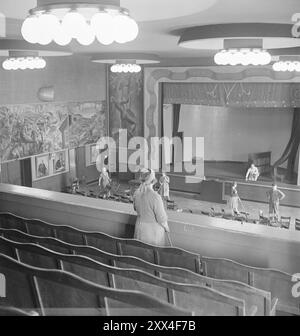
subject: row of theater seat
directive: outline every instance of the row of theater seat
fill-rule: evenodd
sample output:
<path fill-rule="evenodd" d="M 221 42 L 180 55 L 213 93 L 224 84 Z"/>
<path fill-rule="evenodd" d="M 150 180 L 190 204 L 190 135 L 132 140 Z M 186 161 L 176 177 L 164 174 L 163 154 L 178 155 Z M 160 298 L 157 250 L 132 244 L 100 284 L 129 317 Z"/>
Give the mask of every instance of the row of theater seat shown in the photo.
<path fill-rule="evenodd" d="M 72 273 L 95 284 L 120 290 L 138 290 L 151 296 L 164 301 L 186 312 L 190 311 L 198 315 L 270 315 L 274 315 L 276 309 L 291 313 L 299 314 L 299 301 L 291 296 L 291 275 L 275 270 L 254 268 L 236 263 L 231 260 L 200 257 L 196 254 L 176 248 L 165 248 L 152 246 L 132 239 L 124 239 L 112 237 L 103 233 L 82 231 L 71 227 L 54 225 L 38 220 L 31 220 L 15 216 L 11 214 L 0 214 L 0 234 L 4 237 L 0 241 L 0 252 L 10 257 L 0 256 L 0 266 L 5 258 L 14 258 L 30 266 L 61 270 L 53 272 L 65 272 Z M 38 285 L 39 298 L 42 291 Z M 75 294 L 66 297 L 78 298 Z M 45 314 L 44 307 L 41 312 Z M 53 293 L 58 292 L 53 289 Z"/>

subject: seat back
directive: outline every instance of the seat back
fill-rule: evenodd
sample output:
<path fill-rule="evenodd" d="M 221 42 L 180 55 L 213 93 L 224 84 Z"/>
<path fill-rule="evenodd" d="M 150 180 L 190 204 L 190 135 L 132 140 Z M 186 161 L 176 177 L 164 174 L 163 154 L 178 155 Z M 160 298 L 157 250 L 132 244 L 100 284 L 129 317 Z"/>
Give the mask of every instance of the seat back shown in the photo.
<path fill-rule="evenodd" d="M 275 269 L 256 268 L 241 264 L 231 260 L 218 258 L 201 257 L 201 261 L 203 266 L 203 274 L 209 277 L 228 280 L 235 280 L 263 290 L 271 292 L 272 298 L 278 298 L 278 310 L 294 314 L 300 314 L 300 298 L 293 297 L 292 292 L 292 275 Z"/>
<path fill-rule="evenodd" d="M 43 269 L 30 266 L 19 262 L 7 256 L 0 254 L 0 270 L 5 276 L 7 280 L 7 293 L 6 297 L 0 299 L 0 305 L 5 306 L 13 306 L 22 309 L 32 309 L 36 310 L 42 315 L 98 315 L 102 316 L 121 315 L 173 315 L 190 316 L 194 314 L 190 311 L 179 308 L 145 294 L 135 291 L 113 289 L 95 284 L 76 275 L 64 271 Z"/>
<path fill-rule="evenodd" d="M 39 315 L 37 312 L 33 311 L 27 311 L 13 307 L 9 306 L 0 306 L 0 316 L 37 316 Z"/>
<path fill-rule="evenodd" d="M 144 243 L 134 239 L 124 239 L 111 236 L 103 233 L 84 231 L 68 226 L 51 224 L 40 220 L 32 219 L 27 219 L 7 213 L 0 213 L 0 218 L 2 218 L 3 225 L 0 224 L 0 227 L 6 228 L 17 229 L 32 235 L 48 237 L 54 237 L 71 244 L 80 245 L 89 245 L 114 254 L 127 255 L 135 256 L 152 263 L 166 266 L 181 267 L 200 273 L 200 259 L 198 254 L 174 247 L 160 247 Z M 4 224 L 8 217 L 9 223 Z"/>
<path fill-rule="evenodd" d="M 186 291 L 189 285 L 193 284 L 204 287 L 208 286 L 224 294 L 243 300 L 245 303 L 246 313 L 250 312 L 253 306 L 257 306 L 257 315 L 270 315 L 271 305 L 270 293 L 264 292 L 247 285 L 241 283 L 229 281 L 225 281 L 208 278 L 184 269 L 166 267 L 150 264 L 146 262 L 137 263 L 136 258 L 132 258 L 135 264 L 133 267 L 148 271 L 150 270 L 159 275 L 161 279 L 152 276 L 147 273 L 129 269 L 128 264 L 131 260 L 127 257 L 116 256 L 122 262 L 116 262 L 117 265 L 128 269 L 123 270 L 98 263 L 91 259 L 78 256 L 57 254 L 38 245 L 17 243 L 0 237 L 0 246 L 6 246 L 6 252 L 11 248 L 11 256 L 17 255 L 22 261 L 31 265 L 44 267 L 48 261 L 42 260 L 45 256 L 54 263 L 48 266 L 56 265 L 60 266 L 64 269 L 79 275 L 85 278 L 107 286 L 115 286 L 118 288 L 135 288 L 167 301 L 173 303 L 175 299 L 171 291 Z M 213 306 L 208 299 L 203 303 L 204 298 L 193 293 L 202 304 L 206 306 L 205 312 L 209 313 Z M 226 311 L 223 306 L 223 312 L 226 315 L 232 314 L 232 311 Z M 81 252 L 85 252 L 84 249 L 89 250 L 89 247 L 82 247 Z M 44 240 L 45 238 L 38 237 L 38 242 Z M 178 285 L 178 283 L 183 283 L 186 285 Z M 15 249 L 19 253 L 14 253 Z M 196 305 L 195 311 L 198 312 Z M 174 288 L 174 282 L 177 283 Z"/>
<path fill-rule="evenodd" d="M 290 227 L 291 217 L 285 216 L 281 216 L 281 228 L 289 229 Z"/>
<path fill-rule="evenodd" d="M 300 219 L 297 219 L 296 217 L 295 222 L 295 230 L 296 230 L 300 231 Z"/>
<path fill-rule="evenodd" d="M 173 281 L 162 279 L 136 269 L 122 269 L 109 266 L 83 256 L 60 254 L 35 244 L 28 244 L 13 242 L 0 236 L 0 243 L 18 251 L 16 254 L 20 259 L 20 261 L 35 267 L 43 267 L 44 263 L 43 258 L 53 259 L 57 265 L 61 265 L 64 270 L 77 275 L 85 279 L 104 286 L 120 289 L 133 290 L 138 290 L 161 300 L 166 301 L 172 304 L 176 303 L 179 307 L 192 310 L 198 315 L 244 315 L 247 313 L 244 301 L 209 288 L 203 285 L 180 284 Z M 253 313 L 250 306 L 249 314 Z"/>

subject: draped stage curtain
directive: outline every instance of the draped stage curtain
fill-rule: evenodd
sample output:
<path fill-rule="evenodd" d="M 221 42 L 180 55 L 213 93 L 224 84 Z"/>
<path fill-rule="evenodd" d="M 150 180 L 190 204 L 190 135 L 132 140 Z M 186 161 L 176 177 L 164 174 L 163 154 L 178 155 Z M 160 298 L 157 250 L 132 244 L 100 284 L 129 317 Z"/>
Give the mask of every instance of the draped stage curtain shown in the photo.
<path fill-rule="evenodd" d="M 178 137 L 182 140 L 183 138 L 183 133 L 179 131 L 180 116 L 181 104 L 173 104 L 173 135 L 172 133 L 173 138 Z M 175 150 L 173 146 L 173 153 L 172 158 L 173 156 L 173 163 L 175 159 Z"/>
<path fill-rule="evenodd" d="M 300 142 L 300 109 L 295 107 L 294 112 L 292 126 L 291 135 L 288 143 L 281 157 L 273 164 L 274 175 L 276 179 L 277 172 L 277 168 L 285 162 L 287 161 L 287 167 L 286 178 L 290 180 L 292 179 L 294 170 L 295 163 Z"/>
<path fill-rule="evenodd" d="M 204 105 L 217 106 L 240 107 L 300 107 L 300 83 L 163 83 L 163 102 L 166 104 L 181 104 Z"/>

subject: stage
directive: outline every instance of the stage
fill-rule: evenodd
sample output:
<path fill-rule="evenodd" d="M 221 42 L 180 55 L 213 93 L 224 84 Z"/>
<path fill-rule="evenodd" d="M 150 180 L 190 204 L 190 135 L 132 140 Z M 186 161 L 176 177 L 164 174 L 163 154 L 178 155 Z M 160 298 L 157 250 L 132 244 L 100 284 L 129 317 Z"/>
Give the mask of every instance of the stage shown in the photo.
<path fill-rule="evenodd" d="M 226 204 L 230 195 L 231 182 L 236 181 L 238 184 L 238 192 L 241 199 L 250 201 L 266 203 L 267 199 L 266 193 L 271 187 L 273 180 L 270 174 L 266 174 L 259 176 L 258 180 L 254 182 L 250 181 L 245 181 L 245 177 L 248 167 L 248 163 L 234 162 L 229 162 L 205 161 L 204 166 L 204 170 L 205 178 L 203 179 L 192 174 L 169 172 L 170 180 L 170 189 L 176 191 L 180 191 L 194 194 L 197 199 L 204 201 L 222 204 Z M 286 195 L 285 199 L 281 202 L 282 205 L 295 207 L 299 207 L 300 203 L 300 186 L 296 186 L 297 177 L 293 176 L 293 181 L 289 181 L 283 178 L 285 170 L 280 168 L 277 175 L 282 177 L 276 181 L 278 186 Z"/>

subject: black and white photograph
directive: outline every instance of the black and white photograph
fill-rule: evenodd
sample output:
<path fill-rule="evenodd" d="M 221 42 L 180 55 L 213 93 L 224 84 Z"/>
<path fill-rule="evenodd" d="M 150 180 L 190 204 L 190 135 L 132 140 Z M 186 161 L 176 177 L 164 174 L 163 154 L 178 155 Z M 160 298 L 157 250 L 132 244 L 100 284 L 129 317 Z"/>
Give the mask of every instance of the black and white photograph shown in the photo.
<path fill-rule="evenodd" d="M 35 159 L 36 174 L 36 178 L 41 178 L 45 177 L 49 175 L 49 155 L 47 154 L 45 155 L 37 156 Z"/>
<path fill-rule="evenodd" d="M 156 333 L 162 331 L 172 334 L 199 334 L 206 323 L 210 330 L 218 325 L 225 330 L 227 324 L 210 322 L 205 317 L 300 317 L 300 0 L 0 0 L 0 326 L 7 316 L 34 317 L 14 324 L 24 329 L 28 320 L 33 330 L 51 330 L 59 325 L 41 317 L 73 317 L 72 322 L 64 322 L 68 335 L 84 328 L 83 335 Z M 79 315 L 92 320 L 80 322 Z M 249 318 L 239 330 L 246 330 Z"/>
<path fill-rule="evenodd" d="M 53 172 L 56 173 L 60 173 L 65 171 L 66 169 L 66 155 L 65 157 L 66 152 L 64 151 L 59 152 L 55 153 L 53 164 Z"/>

